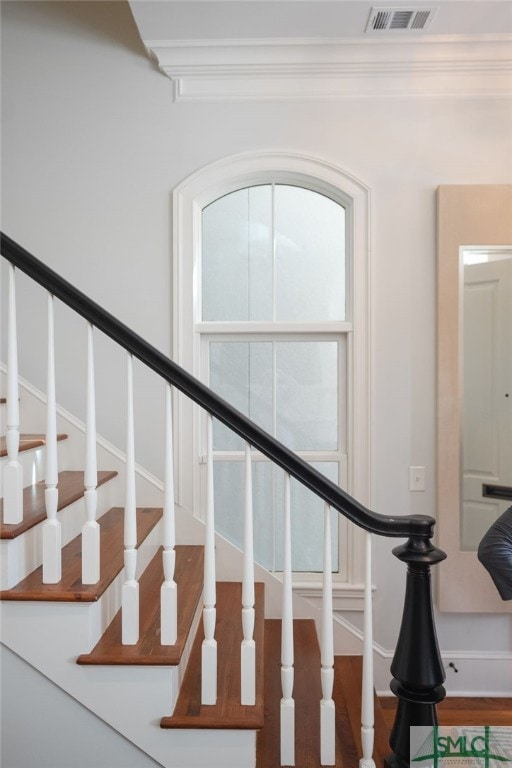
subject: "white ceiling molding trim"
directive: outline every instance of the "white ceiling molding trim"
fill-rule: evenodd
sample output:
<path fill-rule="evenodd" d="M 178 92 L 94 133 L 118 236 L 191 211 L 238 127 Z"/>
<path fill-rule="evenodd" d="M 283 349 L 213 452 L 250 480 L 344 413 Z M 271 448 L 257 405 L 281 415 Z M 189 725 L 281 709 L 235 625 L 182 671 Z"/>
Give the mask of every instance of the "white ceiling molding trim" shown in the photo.
<path fill-rule="evenodd" d="M 420 40 L 360 40 L 352 38 L 323 40 L 304 39 L 209 40 L 144 41 L 149 54 L 156 60 L 161 71 L 175 82 L 175 100 L 191 101 L 246 100 L 322 100 L 326 99 L 412 97 L 510 98 L 512 94 L 512 37 L 507 35 L 424 38 Z"/>

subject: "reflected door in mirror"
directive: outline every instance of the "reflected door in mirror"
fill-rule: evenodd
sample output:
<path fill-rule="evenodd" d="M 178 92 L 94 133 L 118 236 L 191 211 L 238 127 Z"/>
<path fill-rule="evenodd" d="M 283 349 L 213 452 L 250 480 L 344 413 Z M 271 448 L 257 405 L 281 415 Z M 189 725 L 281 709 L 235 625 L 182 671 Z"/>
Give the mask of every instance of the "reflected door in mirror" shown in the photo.
<path fill-rule="evenodd" d="M 512 487 L 512 252 L 504 249 L 463 249 L 463 356 L 462 485 L 461 550 L 476 550 L 481 539 L 489 527 L 511 503 L 492 489 Z"/>

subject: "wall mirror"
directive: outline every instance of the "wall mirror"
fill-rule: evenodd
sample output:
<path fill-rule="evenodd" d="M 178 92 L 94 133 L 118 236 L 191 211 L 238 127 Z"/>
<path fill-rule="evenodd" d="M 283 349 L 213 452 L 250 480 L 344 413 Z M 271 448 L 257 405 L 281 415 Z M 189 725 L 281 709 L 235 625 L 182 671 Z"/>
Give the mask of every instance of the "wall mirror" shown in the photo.
<path fill-rule="evenodd" d="M 512 247 L 463 247 L 460 254 L 461 264 L 461 323 L 459 340 L 461 359 L 461 392 L 462 402 L 461 425 L 461 470 L 460 545 L 463 550 L 477 550 L 479 543 L 491 524 L 512 504 Z"/>
<path fill-rule="evenodd" d="M 439 606 L 442 611 L 512 613 L 512 603 L 501 601 L 489 576 L 477 558 L 478 543 L 490 525 L 512 502 L 506 496 L 512 486 L 512 185 L 442 186 L 438 188 L 438 284 L 437 497 L 439 546 L 449 554 L 439 573 Z"/>

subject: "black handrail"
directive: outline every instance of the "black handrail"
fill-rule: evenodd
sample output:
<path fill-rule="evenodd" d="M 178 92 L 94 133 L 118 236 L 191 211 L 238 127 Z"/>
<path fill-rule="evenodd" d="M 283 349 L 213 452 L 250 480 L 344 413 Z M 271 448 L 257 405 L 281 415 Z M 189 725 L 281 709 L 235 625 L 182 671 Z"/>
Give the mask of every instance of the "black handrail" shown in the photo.
<path fill-rule="evenodd" d="M 432 539 L 435 520 L 429 516 L 419 515 L 391 517 L 373 512 L 365 507 L 331 481 L 237 410 L 194 377 L 61 277 L 5 234 L 0 232 L 1 254 L 11 263 L 88 321 L 163 378 L 194 401 L 333 507 L 366 531 L 390 537 L 419 537 L 423 539 Z"/>

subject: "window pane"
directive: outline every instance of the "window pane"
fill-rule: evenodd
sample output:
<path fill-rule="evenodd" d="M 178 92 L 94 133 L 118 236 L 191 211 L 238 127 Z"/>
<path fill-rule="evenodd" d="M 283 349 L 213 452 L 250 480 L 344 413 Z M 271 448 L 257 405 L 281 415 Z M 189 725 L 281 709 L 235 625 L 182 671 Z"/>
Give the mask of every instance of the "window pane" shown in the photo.
<path fill-rule="evenodd" d="M 234 407 L 246 414 L 248 413 L 249 391 L 247 343 L 211 343 L 210 348 L 210 386 L 212 390 L 226 400 Z M 243 450 L 243 440 L 217 420 L 213 421 L 213 450 Z"/>
<path fill-rule="evenodd" d="M 229 541 L 241 548 L 243 541 L 244 466 L 243 462 L 232 462 L 214 461 L 214 497 L 215 519 L 215 529 Z"/>
<path fill-rule="evenodd" d="M 324 502 L 296 480 L 291 479 L 291 528 L 292 550 L 292 570 L 300 572 L 323 572 L 323 520 Z M 281 571 L 283 566 L 283 521 L 284 499 L 284 472 L 276 467 L 274 481 L 275 528 L 276 534 L 275 548 L 276 554 L 275 570 Z M 338 535 L 339 513 L 331 509 L 331 555 L 333 572 L 338 572 Z M 338 464 L 333 462 L 312 463 L 313 466 L 334 482 L 338 483 Z"/>
<path fill-rule="evenodd" d="M 252 463 L 253 473 L 253 507 L 255 560 L 269 570 L 282 571 L 283 533 L 284 477 L 282 470 L 266 461 L 256 461 Z M 292 569 L 299 572 L 323 572 L 323 501 L 296 481 L 291 481 L 291 493 Z M 239 548 L 243 548 L 244 506 L 244 461 L 214 461 L 214 485 L 216 530 Z M 331 552 L 333 572 L 338 572 L 338 534 L 339 514 L 331 509 Z M 336 483 L 338 480 L 338 464 L 333 461 L 311 464 Z"/>
<path fill-rule="evenodd" d="M 253 484 L 253 490 L 254 548 L 256 561 L 269 570 L 273 570 L 274 552 L 274 534 L 275 524 L 274 520 L 273 489 L 272 479 L 273 467 L 270 462 L 252 462 Z"/>
<path fill-rule="evenodd" d="M 338 446 L 338 342 L 332 341 L 310 341 L 306 342 L 276 342 L 276 378 L 277 382 L 276 403 L 277 424 L 276 437 L 293 450 L 336 450 Z"/>
<path fill-rule="evenodd" d="M 338 355 L 343 349 L 343 368 L 345 356 L 345 346 L 341 341 L 245 342 L 210 342 L 210 386 L 219 395 L 294 451 L 338 450 Z M 214 450 L 243 450 L 243 440 L 220 423 L 214 420 Z M 342 435 L 346 431 L 342 422 Z M 344 449 L 344 440 L 340 449 Z M 276 413 L 274 418 L 274 401 Z"/>
<path fill-rule="evenodd" d="M 202 281 L 203 319 L 217 321 L 240 320 L 272 320 L 272 263 L 271 202 L 272 198 L 271 187 L 267 185 L 240 190 L 222 197 L 204 209 L 202 215 Z"/>
<path fill-rule="evenodd" d="M 275 226 L 276 320 L 306 322 L 345 319 L 345 209 L 327 197 L 307 189 L 277 184 L 275 188 Z"/>
<path fill-rule="evenodd" d="M 307 189 L 286 185 L 262 185 L 239 190 L 216 200 L 202 211 L 202 319 L 217 321 L 293 321 L 300 322 L 345 320 L 345 211 L 343 207 L 325 196 Z"/>
<path fill-rule="evenodd" d="M 273 377 L 272 342 L 213 342 L 209 344 L 210 356 L 210 386 L 218 394 L 236 408 L 256 422 L 259 426 L 273 434 L 273 397 L 272 393 Z M 213 433 L 214 450 L 242 450 L 244 446 L 243 440 L 215 419 Z"/>
<path fill-rule="evenodd" d="M 245 466 L 243 462 L 214 461 L 214 490 L 216 530 L 239 548 L 243 548 L 244 512 L 244 478 Z M 273 570 L 274 510 L 273 498 L 272 465 L 268 462 L 252 462 L 253 484 L 253 524 L 255 560 L 269 570 Z"/>
<path fill-rule="evenodd" d="M 248 319 L 256 321 L 261 320 L 272 320 L 273 312 L 273 260 L 272 237 L 272 193 L 271 186 L 262 186 L 249 188 L 249 272 L 248 276 L 249 286 L 249 296 Z"/>

